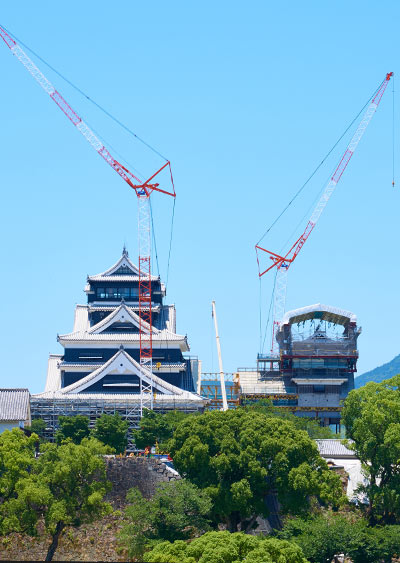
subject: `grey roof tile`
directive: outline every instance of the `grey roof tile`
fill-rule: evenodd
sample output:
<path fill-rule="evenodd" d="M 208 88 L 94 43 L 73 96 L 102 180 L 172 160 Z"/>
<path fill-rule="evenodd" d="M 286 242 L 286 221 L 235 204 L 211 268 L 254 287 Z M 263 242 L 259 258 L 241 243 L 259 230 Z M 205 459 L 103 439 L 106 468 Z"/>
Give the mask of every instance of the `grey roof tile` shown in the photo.
<path fill-rule="evenodd" d="M 25 388 L 2 388 L 0 391 L 0 421 L 23 421 L 28 420 L 30 395 L 29 390 Z"/>

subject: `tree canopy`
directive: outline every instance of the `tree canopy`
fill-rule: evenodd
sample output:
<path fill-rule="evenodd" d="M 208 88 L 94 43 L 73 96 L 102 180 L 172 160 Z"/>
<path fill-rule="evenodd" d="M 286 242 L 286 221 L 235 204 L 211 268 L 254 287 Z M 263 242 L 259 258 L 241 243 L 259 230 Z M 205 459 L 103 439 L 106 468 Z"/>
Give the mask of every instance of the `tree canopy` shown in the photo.
<path fill-rule="evenodd" d="M 35 446 L 39 438 L 35 433 L 28 437 L 18 428 L 13 428 L 11 431 L 7 430 L 0 434 L 0 501 L 3 503 L 17 496 L 16 489 L 16 485 L 20 479 L 28 477 L 32 466 L 35 462 Z M 0 532 L 1 530 L 1 522 L 0 524 Z"/>
<path fill-rule="evenodd" d="M 51 537 L 51 543 L 48 550 L 46 561 L 51 561 L 58 544 L 59 536 L 66 525 L 78 526 L 84 522 L 89 522 L 110 511 L 110 506 L 102 500 L 110 486 L 106 479 L 105 464 L 100 454 L 109 453 L 109 449 L 95 439 L 84 438 L 79 446 L 70 441 L 59 446 L 47 443 L 41 445 L 41 454 L 36 460 L 30 452 L 30 439 L 37 440 L 37 435 L 22 439 L 14 433 L 10 439 L 10 434 L 4 438 L 1 434 L 0 441 L 4 444 L 13 440 L 13 445 L 8 452 L 9 464 L 20 469 L 6 472 L 14 475 L 13 492 L 0 506 L 1 533 L 8 533 L 12 531 L 25 532 L 32 535 L 36 535 L 38 523 L 43 519 L 47 531 Z M 22 444 L 26 459 L 20 455 L 18 448 Z"/>
<path fill-rule="evenodd" d="M 332 560 L 335 555 L 343 553 L 354 563 L 373 563 L 380 562 L 391 563 L 393 557 L 400 553 L 400 526 L 389 526 L 372 528 L 368 526 L 366 520 L 354 514 L 344 514 L 325 513 L 305 520 L 298 518 L 290 519 L 281 533 L 280 531 L 279 537 L 296 542 L 302 549 L 306 558 L 312 563 L 325 563 Z"/>
<path fill-rule="evenodd" d="M 91 435 L 103 443 L 113 448 L 117 454 L 123 453 L 127 446 L 127 434 L 129 426 L 128 422 L 123 420 L 119 413 L 115 413 L 114 415 L 103 414 L 97 419 L 94 427 L 91 432 Z"/>
<path fill-rule="evenodd" d="M 60 415 L 58 419 L 59 427 L 55 436 L 57 444 L 60 445 L 65 440 L 70 439 L 75 444 L 80 444 L 83 438 L 87 438 L 90 434 L 89 427 L 89 421 L 88 417 L 83 415 L 67 416 Z"/>
<path fill-rule="evenodd" d="M 354 441 L 348 445 L 353 449 L 363 464 L 363 470 L 369 483 L 360 487 L 360 492 L 366 494 L 369 500 L 368 513 L 369 521 L 373 524 L 379 522 L 393 523 L 400 520 L 400 374 L 386 381 L 379 383 L 371 382 L 359 389 L 351 391 L 345 401 L 342 413 L 342 420 L 346 428 L 346 435 Z"/>
<path fill-rule="evenodd" d="M 200 563 L 307 563 L 300 547 L 294 543 L 269 537 L 252 536 L 241 533 L 230 533 L 226 531 L 219 532 L 213 531 L 205 534 L 189 543 L 179 540 L 173 543 L 165 542 L 158 544 L 153 550 L 146 554 L 146 561 L 151 563 Z"/>
<path fill-rule="evenodd" d="M 180 473 L 209 494 L 213 502 L 213 522 L 225 522 L 231 531 L 235 533 L 240 523 L 242 529 L 251 526 L 258 515 L 269 515 L 276 493 L 283 511 L 295 513 L 308 509 L 310 496 L 315 495 L 324 502 L 338 504 L 343 497 L 339 477 L 328 470 L 326 462 L 320 457 L 315 442 L 311 440 L 305 431 L 299 430 L 289 421 L 265 416 L 261 413 L 238 409 L 233 411 L 222 412 L 218 411 L 209 412 L 197 417 L 189 417 L 179 424 L 169 444 L 176 468 Z"/>
<path fill-rule="evenodd" d="M 140 421 L 139 428 L 134 434 L 135 444 L 137 448 L 142 449 L 158 444 L 162 450 L 167 447 L 167 441 L 172 437 L 175 430 L 180 422 L 185 419 L 188 415 L 180 411 L 171 411 L 164 414 L 146 409 Z"/>
<path fill-rule="evenodd" d="M 120 536 L 121 542 L 126 546 L 131 557 L 141 557 L 150 540 L 157 539 L 172 541 L 180 539 L 188 539 L 195 533 L 202 533 L 209 529 L 208 518 L 211 508 L 211 500 L 207 494 L 188 481 L 183 480 L 160 483 L 152 499 L 145 499 L 138 489 L 132 489 L 127 496 L 129 504 L 125 511 L 125 517 L 126 523 L 123 527 Z"/>
<path fill-rule="evenodd" d="M 262 399 L 255 401 L 248 401 L 244 406 L 245 410 L 260 412 L 270 417 L 280 418 L 292 422 L 297 429 L 306 431 L 309 436 L 314 439 L 327 439 L 336 437 L 329 427 L 321 427 L 318 421 L 314 419 L 306 417 L 299 417 L 278 407 L 275 407 L 270 399 Z"/>

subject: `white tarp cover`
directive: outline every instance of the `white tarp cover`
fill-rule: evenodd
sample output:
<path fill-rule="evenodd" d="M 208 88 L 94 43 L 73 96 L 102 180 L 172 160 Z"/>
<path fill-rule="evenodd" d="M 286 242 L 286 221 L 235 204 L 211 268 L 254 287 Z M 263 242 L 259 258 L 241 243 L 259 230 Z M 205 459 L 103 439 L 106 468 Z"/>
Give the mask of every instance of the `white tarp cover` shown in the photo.
<path fill-rule="evenodd" d="M 357 319 L 356 315 L 352 312 L 319 303 L 290 311 L 285 314 L 279 326 L 281 327 L 286 324 L 293 324 L 316 318 L 337 324 L 344 325 L 350 321 L 356 323 Z"/>

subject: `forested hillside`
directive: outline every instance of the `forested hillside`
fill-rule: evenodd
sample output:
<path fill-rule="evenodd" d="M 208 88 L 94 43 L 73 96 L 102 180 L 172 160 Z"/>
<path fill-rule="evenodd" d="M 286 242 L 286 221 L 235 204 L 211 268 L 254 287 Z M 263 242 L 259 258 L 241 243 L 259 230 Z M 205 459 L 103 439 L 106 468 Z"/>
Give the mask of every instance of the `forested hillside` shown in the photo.
<path fill-rule="evenodd" d="M 400 373 L 400 355 L 398 355 L 389 362 L 378 367 L 359 376 L 355 378 L 355 387 L 357 388 L 361 387 L 367 383 L 371 381 L 378 382 L 388 379 Z"/>

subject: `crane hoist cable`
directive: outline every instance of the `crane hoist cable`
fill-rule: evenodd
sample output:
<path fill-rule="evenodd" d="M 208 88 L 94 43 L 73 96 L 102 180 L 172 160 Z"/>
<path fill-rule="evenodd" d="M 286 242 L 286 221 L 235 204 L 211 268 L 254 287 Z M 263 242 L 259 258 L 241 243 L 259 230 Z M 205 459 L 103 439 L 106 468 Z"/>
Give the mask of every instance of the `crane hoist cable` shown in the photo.
<path fill-rule="evenodd" d="M 275 336 L 285 311 L 287 283 L 287 274 L 289 269 L 314 229 L 335 189 L 350 161 L 356 149 L 379 105 L 383 95 L 394 73 L 390 71 L 385 77 L 371 99 L 366 103 L 367 107 L 341 159 L 335 168 L 316 205 L 303 232 L 286 253 L 281 255 L 261 247 L 258 242 L 255 246 L 260 278 L 275 267 L 277 272 L 274 294 L 274 306 L 271 351 L 272 356 L 276 354 L 276 345 Z M 261 266 L 259 256 L 265 253 L 271 261 L 267 266 Z M 286 210 L 290 203 L 282 213 Z"/>
<path fill-rule="evenodd" d="M 376 95 L 382 84 L 371 94 L 367 101 L 352 120 L 341 135 L 334 144 L 329 150 L 321 161 L 302 185 L 297 191 L 287 204 L 282 210 L 263 234 L 256 244 L 259 245 L 265 237 L 277 223 L 279 220 L 285 213 L 291 205 L 297 198 L 302 192 L 324 163 L 345 136 L 368 105 L 371 99 Z"/>
<path fill-rule="evenodd" d="M 169 160 L 150 144 L 138 135 L 122 122 L 92 98 L 85 92 L 65 76 L 56 69 L 42 57 L 19 39 L 5 27 L 0 24 L 0 27 L 6 31 L 16 42 L 20 44 L 57 75 L 79 93 L 86 99 L 95 106 L 123 129 L 152 151 L 166 162 Z"/>

